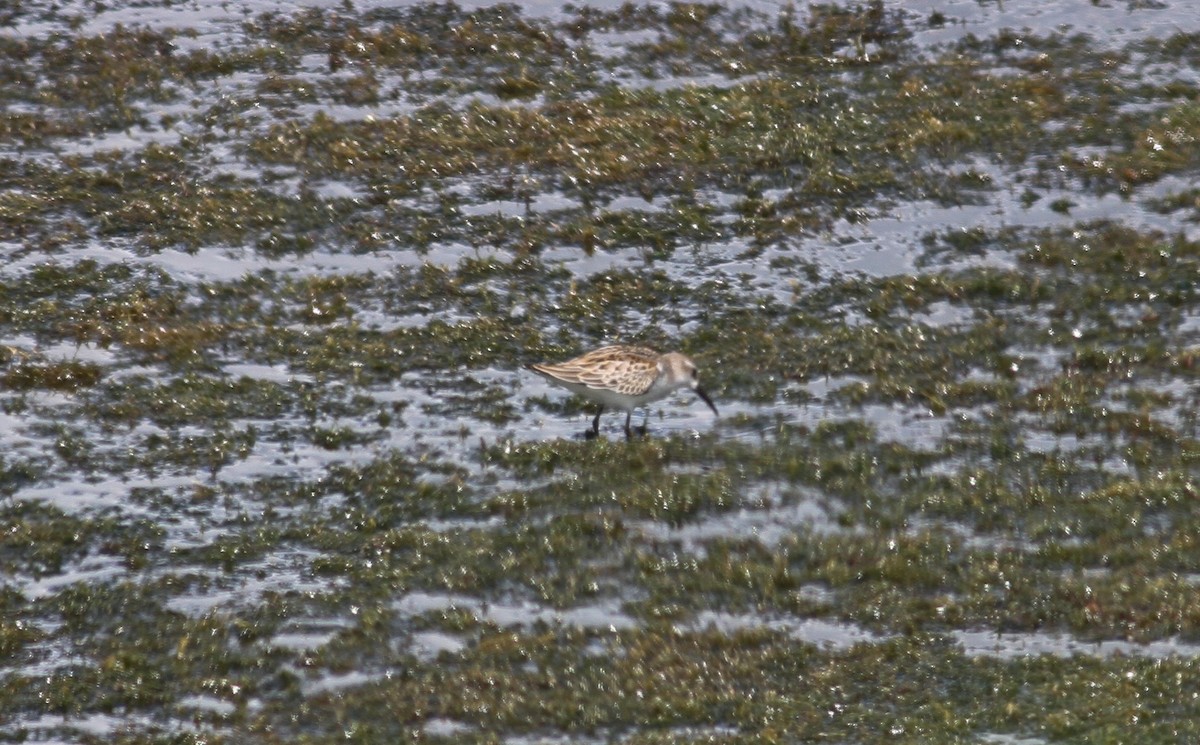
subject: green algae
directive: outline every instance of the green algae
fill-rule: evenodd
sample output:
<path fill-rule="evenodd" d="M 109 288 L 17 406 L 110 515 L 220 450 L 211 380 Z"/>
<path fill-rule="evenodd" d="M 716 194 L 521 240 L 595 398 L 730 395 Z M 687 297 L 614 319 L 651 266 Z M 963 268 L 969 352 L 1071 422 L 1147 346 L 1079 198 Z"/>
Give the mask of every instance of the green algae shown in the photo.
<path fill-rule="evenodd" d="M 350 738 L 364 741 L 412 736 L 404 721 L 443 718 L 470 725 L 475 741 L 486 741 L 500 732 L 606 738 L 636 726 L 638 742 L 693 741 L 676 730 L 717 730 L 706 742 L 777 742 L 834 738 L 871 742 L 957 742 L 990 732 L 1013 732 L 1070 742 L 1101 729 L 1123 733 L 1131 715 L 1151 720 L 1141 731 L 1156 741 L 1185 732 L 1155 718 L 1160 712 L 1180 715 L 1173 689 L 1178 677 L 1195 674 L 1189 661 L 1169 661 L 1163 669 L 1153 662 L 1124 659 L 1083 663 L 1080 677 L 1060 678 L 1052 661 L 1036 660 L 1014 664 L 966 659 L 933 638 L 913 637 L 832 654 L 794 643 L 771 632 L 720 633 L 716 632 L 625 634 L 605 638 L 566 631 L 485 636 L 476 650 L 444 659 L 440 671 L 370 684 L 354 697 L 325 696 L 316 707 L 302 709 L 297 731 L 325 730 L 319 741 L 345 735 L 322 722 L 322 718 L 355 723 Z M 756 696 L 747 696 L 728 680 L 756 679 Z M 562 716 L 547 718 L 541 708 L 548 696 L 559 705 Z M 368 711 L 397 711 L 396 718 L 368 718 Z M 586 654 L 592 643 L 619 655 Z M 1100 690 L 1089 691 L 1088 680 L 1096 680 Z M 1044 719 L 1037 713 L 1048 708 L 1054 714 Z M 647 681 L 647 671 L 663 673 Z M 946 686 L 945 680 L 970 681 Z"/>
<path fill-rule="evenodd" d="M 276 12 L 246 18 L 238 49 L 179 53 L 176 33 L 128 29 L 3 44 L 6 113 L 0 119 L 0 236 L 23 263 L 0 280 L 0 387 L 14 445 L 0 460 L 1 652 L 14 663 L 0 675 L 4 737 L 133 742 L 497 741 L 522 736 L 665 742 L 966 742 L 998 734 L 1063 742 L 1195 740 L 1195 660 L 1189 648 L 1163 657 L 965 654 L 956 633 L 1065 634 L 1077 642 L 1200 640 L 1196 498 L 1196 242 L 1111 221 L 1047 229 L 975 226 L 929 235 L 912 272 L 883 277 L 821 272 L 799 241 L 829 226 L 882 214 L 899 200 L 982 205 L 997 197 L 987 163 L 1022 167 L 1020 204 L 1073 210 L 1092 195 L 1195 173 L 1196 108 L 1190 83 L 1143 81 L 1128 65 L 1196 61 L 1192 34 L 1121 50 L 1097 50 L 1087 37 L 996 35 L 929 56 L 914 53 L 905 20 L 876 4 L 764 19 L 706 4 L 571 10 L 558 23 L 524 17 L 515 6 Z M 699 436 L 652 412 L 649 438 L 582 441 L 529 436 L 533 420 L 588 418 L 594 410 L 569 397 L 515 396 L 510 371 L 614 338 L 685 350 L 699 362 L 707 389 L 736 411 Z M 241 279 L 193 281 L 137 261 L 172 249 L 207 255 L 234 249 L 274 263 Z M 62 156 L 56 145 L 129 129 L 179 131 L 170 144 Z M 387 271 L 286 272 L 314 252 L 401 258 Z M 766 254 L 791 293 L 717 271 L 727 257 L 710 246 L 737 245 L 747 265 Z M 156 120 L 149 112 L 235 73 L 259 75 L 249 87 Z M 932 423 L 929 438 L 897 443 L 870 414 L 882 410 Z M 823 648 L 788 630 L 807 621 L 834 624 L 857 643 Z M 592 34 L 635 35 L 626 55 L 606 58 L 587 42 Z M 552 250 L 615 261 L 590 275 L 546 258 Z M 311 107 L 387 103 L 400 113 L 330 116 Z M 104 715 L 130 720 L 119 732 L 90 735 L 73 723 Z M 128 249 L 132 260 L 108 264 L 72 254 L 97 245 Z M 219 148 L 264 171 L 257 178 L 214 167 Z M 402 599 L 423 593 L 450 606 L 407 614 Z M 1157 206 L 1189 218 L 1194 195 L 1185 189 Z M 94 483 L 112 483 L 121 506 L 86 501 Z M 429 655 L 412 651 L 420 633 L 452 640 Z M 291 648 L 287 637 L 317 629 L 328 637 Z M 425 725 L 441 720 L 466 728 L 440 737 Z M 312 76 L 311 54 L 342 78 Z M 447 245 L 476 255 L 443 261 Z M 597 622 L 556 622 L 575 610 Z"/>
<path fill-rule="evenodd" d="M 843 116 L 844 95 L 780 80 L 753 80 L 726 88 L 686 87 L 661 91 L 606 90 L 585 103 L 558 102 L 533 111 L 475 104 L 461 114 L 436 104 L 399 120 L 339 123 L 319 114 L 306 125 L 278 125 L 254 145 L 254 154 L 270 165 L 291 165 L 311 174 L 373 178 L 384 163 L 411 189 L 425 190 L 433 180 L 517 168 L 538 174 L 585 201 L 601 199 L 622 184 L 635 184 L 643 195 L 732 185 L 745 168 L 761 174 L 779 172 L 770 185 L 797 189 L 796 202 L 820 201 L 831 209 L 825 220 L 854 214 L 878 196 L 932 195 L 944 188 L 918 161 L 919 155 L 949 159 L 978 148 L 1023 138 L 1041 113 L 1041 88 L 1017 89 L 1021 83 L 991 79 L 970 87 L 955 77 L 908 87 L 890 77 L 864 80 L 880 107 L 912 119 L 900 125 L 872 115 Z M 1029 110 L 1009 106 L 985 133 L 967 125 L 976 119 L 966 112 L 978 108 L 997 108 L 1000 100 L 1029 101 Z M 961 201 L 961 189 L 943 194 L 946 199 Z M 802 212 L 795 225 L 802 227 L 813 221 Z M 897 139 L 896 133 L 921 133 Z"/>
<path fill-rule="evenodd" d="M 64 361 L 39 365 L 26 363 L 15 366 L 0 376 L 0 383 L 12 390 L 27 390 L 36 388 L 50 390 L 75 391 L 81 388 L 96 385 L 102 377 L 102 372 L 98 365 L 73 361 Z"/>

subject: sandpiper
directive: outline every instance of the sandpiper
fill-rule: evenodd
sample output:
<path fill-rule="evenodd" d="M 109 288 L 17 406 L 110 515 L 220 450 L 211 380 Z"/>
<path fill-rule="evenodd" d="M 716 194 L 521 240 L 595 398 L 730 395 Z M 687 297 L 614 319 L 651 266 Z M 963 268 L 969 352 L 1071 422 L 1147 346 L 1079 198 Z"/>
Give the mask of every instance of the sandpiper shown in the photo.
<path fill-rule="evenodd" d="M 717 414 L 717 408 L 699 384 L 697 368 L 689 358 L 678 352 L 660 353 L 648 348 L 623 345 L 614 345 L 600 348 L 560 363 L 531 364 L 527 367 L 553 383 L 600 404 L 600 410 L 595 416 L 589 436 L 598 436 L 600 417 L 606 407 L 626 411 L 625 434 L 631 437 L 630 421 L 634 408 L 664 398 L 676 389 L 689 386 Z"/>

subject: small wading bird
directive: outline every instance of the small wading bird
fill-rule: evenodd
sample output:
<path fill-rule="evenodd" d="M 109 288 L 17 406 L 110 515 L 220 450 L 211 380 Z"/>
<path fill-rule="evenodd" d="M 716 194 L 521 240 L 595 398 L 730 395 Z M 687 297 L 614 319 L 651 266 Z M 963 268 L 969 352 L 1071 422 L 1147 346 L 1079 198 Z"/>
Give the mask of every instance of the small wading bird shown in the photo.
<path fill-rule="evenodd" d="M 690 388 L 717 414 L 717 408 L 699 384 L 697 368 L 689 358 L 678 352 L 660 354 L 648 348 L 621 345 L 600 348 L 563 362 L 532 364 L 527 367 L 555 384 L 600 404 L 588 437 L 598 436 L 600 416 L 606 408 L 622 410 L 627 413 L 624 430 L 628 438 L 632 436 L 630 424 L 633 409 L 665 397 L 679 388 Z M 645 422 L 640 431 L 645 432 Z"/>

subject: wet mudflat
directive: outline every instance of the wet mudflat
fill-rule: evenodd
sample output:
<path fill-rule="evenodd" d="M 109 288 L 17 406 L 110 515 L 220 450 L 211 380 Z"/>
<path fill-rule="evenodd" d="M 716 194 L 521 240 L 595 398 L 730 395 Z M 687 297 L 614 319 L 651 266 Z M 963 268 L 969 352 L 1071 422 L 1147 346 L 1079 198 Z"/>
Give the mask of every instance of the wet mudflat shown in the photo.
<path fill-rule="evenodd" d="M 943 6 L 596 6 L 523 13 L 514 7 L 33 3 L 19 5 L 0 21 L 0 739 L 33 742 L 648 742 L 1185 743 L 1200 736 L 1200 510 L 1197 378 L 1200 374 L 1200 13 L 1168 3 L 1094 6 L 947 3 Z M 593 410 L 521 368 L 614 341 L 681 350 L 694 359 L 722 417 L 685 392 L 650 407 L 649 436 L 626 440 L 615 414 L 587 441 Z"/>

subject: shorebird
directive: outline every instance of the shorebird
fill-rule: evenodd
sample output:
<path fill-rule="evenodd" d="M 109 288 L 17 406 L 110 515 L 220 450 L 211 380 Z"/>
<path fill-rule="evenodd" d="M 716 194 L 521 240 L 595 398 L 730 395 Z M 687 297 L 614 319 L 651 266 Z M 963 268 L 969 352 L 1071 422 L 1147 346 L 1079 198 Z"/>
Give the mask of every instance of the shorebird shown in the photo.
<path fill-rule="evenodd" d="M 679 388 L 690 388 L 717 414 L 717 409 L 707 394 L 699 385 L 697 368 L 689 358 L 678 352 L 659 353 L 649 348 L 623 345 L 614 345 L 600 348 L 563 362 L 531 364 L 526 367 L 553 383 L 600 404 L 600 409 L 593 420 L 589 438 L 598 435 L 600 416 L 607 407 L 627 412 L 624 430 L 628 438 L 632 436 L 630 425 L 633 409 L 665 397 Z"/>

